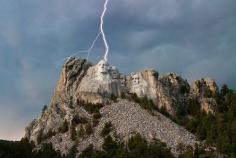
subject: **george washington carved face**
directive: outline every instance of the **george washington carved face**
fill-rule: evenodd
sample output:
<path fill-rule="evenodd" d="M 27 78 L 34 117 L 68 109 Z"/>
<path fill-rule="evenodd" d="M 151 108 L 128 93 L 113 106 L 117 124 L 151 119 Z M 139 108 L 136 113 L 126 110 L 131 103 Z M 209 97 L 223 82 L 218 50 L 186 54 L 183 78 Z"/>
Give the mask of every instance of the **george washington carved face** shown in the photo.
<path fill-rule="evenodd" d="M 107 74 L 108 72 L 109 66 L 107 62 L 103 60 L 102 60 L 97 64 L 98 68 L 97 71 L 98 69 L 98 74 Z"/>

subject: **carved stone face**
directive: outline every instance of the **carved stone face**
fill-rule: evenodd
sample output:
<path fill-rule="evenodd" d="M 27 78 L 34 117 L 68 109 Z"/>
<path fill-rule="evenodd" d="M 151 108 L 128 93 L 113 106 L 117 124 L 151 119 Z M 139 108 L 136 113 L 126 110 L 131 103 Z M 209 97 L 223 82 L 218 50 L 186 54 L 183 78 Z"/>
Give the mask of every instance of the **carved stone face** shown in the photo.
<path fill-rule="evenodd" d="M 133 80 L 132 81 L 134 85 L 140 84 L 139 83 L 139 77 L 136 73 L 133 77 Z"/>
<path fill-rule="evenodd" d="M 107 74 L 108 72 L 108 70 L 109 66 L 107 62 L 103 60 L 101 60 L 98 64 L 98 74 L 102 73 L 103 74 Z"/>

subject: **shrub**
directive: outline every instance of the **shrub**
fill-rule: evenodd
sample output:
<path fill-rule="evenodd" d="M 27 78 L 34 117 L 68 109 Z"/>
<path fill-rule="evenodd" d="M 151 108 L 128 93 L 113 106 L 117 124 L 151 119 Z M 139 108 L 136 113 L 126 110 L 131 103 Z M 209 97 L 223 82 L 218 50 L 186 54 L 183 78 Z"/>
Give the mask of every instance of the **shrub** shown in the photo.
<path fill-rule="evenodd" d="M 115 96 L 112 92 L 111 96 L 111 100 L 114 100 L 112 101 L 117 102 L 117 96 Z"/>
<path fill-rule="evenodd" d="M 44 114 L 47 109 L 47 105 L 44 105 L 43 109 L 42 107 L 42 114 Z"/>
<path fill-rule="evenodd" d="M 86 103 L 83 101 L 77 100 L 77 104 L 83 107 L 84 107 L 84 108 L 88 113 L 92 114 L 100 110 L 100 108 L 101 108 L 105 105 L 100 103 L 96 104 L 90 103 Z"/>
<path fill-rule="evenodd" d="M 88 122 L 87 118 L 78 116 L 79 115 L 74 115 L 76 116 L 72 119 L 72 123 L 75 124 L 84 124 Z"/>
<path fill-rule="evenodd" d="M 49 130 L 47 134 L 43 135 L 42 138 L 44 140 L 52 137 L 57 134 L 54 132 L 56 131 L 50 130 Z"/>
<path fill-rule="evenodd" d="M 128 148 L 122 142 L 113 140 L 113 139 L 109 134 L 104 140 L 104 142 L 102 146 L 103 150 L 104 151 L 100 151 L 94 150 L 92 145 L 91 145 L 82 152 L 79 157 L 82 158 L 172 158 L 174 157 L 166 146 L 166 144 L 159 142 L 161 141 L 156 140 L 153 142 L 149 144 L 147 142 L 142 136 L 138 134 L 133 136 L 128 140 L 128 144 L 130 144 L 130 149 L 126 149 Z"/>
<path fill-rule="evenodd" d="M 122 99 L 126 99 L 126 95 L 123 91 L 121 94 L 121 97 Z"/>
<path fill-rule="evenodd" d="M 101 117 L 101 115 L 99 111 L 97 111 L 97 112 L 93 114 L 93 118 L 98 119 L 102 118 Z"/>
<path fill-rule="evenodd" d="M 43 140 L 43 132 L 41 128 L 38 133 L 36 141 L 37 141 L 37 144 L 40 144 Z"/>
<path fill-rule="evenodd" d="M 79 156 L 79 158 L 92 158 L 97 157 L 97 158 L 100 156 L 96 156 L 96 152 L 93 148 L 93 146 L 91 143 Z"/>
<path fill-rule="evenodd" d="M 189 93 L 190 89 L 188 86 L 184 85 L 182 85 L 180 89 L 180 93 L 183 94 Z"/>
<path fill-rule="evenodd" d="M 112 130 L 112 123 L 110 122 L 106 122 L 104 126 L 104 127 L 101 132 L 101 136 L 104 137 L 108 135 Z"/>
<path fill-rule="evenodd" d="M 62 123 L 64 124 L 59 128 L 59 132 L 64 133 L 68 131 L 69 129 L 69 125 L 67 121 L 66 120 Z"/>
<path fill-rule="evenodd" d="M 105 151 L 109 151 L 116 148 L 117 145 L 116 140 L 115 142 L 109 134 L 104 140 L 104 142 L 102 146 L 102 147 Z"/>
<path fill-rule="evenodd" d="M 97 111 L 97 112 L 93 114 L 93 119 L 92 120 L 94 128 L 99 122 L 100 117 L 101 119 L 101 115 L 99 111 Z"/>
<path fill-rule="evenodd" d="M 132 94 L 131 95 L 131 100 L 139 104 L 142 108 L 147 110 L 151 112 L 154 110 L 158 110 L 158 108 L 154 105 L 153 101 L 147 98 L 147 96 L 142 97 L 144 98 L 139 98 L 136 93 Z"/>
<path fill-rule="evenodd" d="M 137 134 L 133 136 L 129 139 L 128 144 L 128 149 L 131 150 L 137 149 L 141 151 L 142 151 L 147 147 L 147 143 L 145 139 L 143 138 L 142 137 L 140 134 Z"/>
<path fill-rule="evenodd" d="M 78 152 L 77 147 L 76 145 L 73 145 L 68 154 L 67 154 L 65 158 L 76 158 L 77 152 Z"/>
<path fill-rule="evenodd" d="M 90 123 L 87 123 L 85 126 L 85 130 L 87 135 L 91 135 L 93 132 L 93 131 L 92 127 Z"/>
<path fill-rule="evenodd" d="M 161 106 L 159 110 L 159 112 L 168 117 L 169 115 L 169 113 L 167 111 L 165 106 Z"/>
<path fill-rule="evenodd" d="M 74 125 L 72 124 L 70 128 L 70 132 L 71 138 L 73 141 L 76 140 L 77 136 L 76 133 L 76 129 Z"/>
<path fill-rule="evenodd" d="M 84 128 L 85 127 L 81 126 L 77 134 L 79 138 L 80 137 L 83 137 L 85 134 L 86 133 Z"/>
<path fill-rule="evenodd" d="M 33 157 L 38 158 L 61 158 L 60 153 L 54 150 L 51 143 L 47 143 L 49 144 L 44 144 L 41 149 L 42 150 L 37 151 L 39 152 L 34 152 L 32 157 L 35 158 Z"/>

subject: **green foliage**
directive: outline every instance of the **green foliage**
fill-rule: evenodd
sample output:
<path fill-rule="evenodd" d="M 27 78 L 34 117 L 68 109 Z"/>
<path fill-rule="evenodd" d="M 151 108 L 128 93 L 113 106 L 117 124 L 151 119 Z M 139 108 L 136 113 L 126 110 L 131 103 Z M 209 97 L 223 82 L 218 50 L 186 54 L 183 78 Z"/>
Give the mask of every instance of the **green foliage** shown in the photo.
<path fill-rule="evenodd" d="M 128 147 L 127 147 L 121 142 L 113 140 L 113 139 L 109 134 L 104 140 L 103 146 L 103 151 L 98 151 L 94 150 L 92 145 L 91 145 L 81 153 L 80 158 L 173 158 L 173 156 L 170 152 L 170 151 L 166 146 L 165 144 L 157 140 L 152 143 L 148 144 L 146 140 L 138 134 L 131 137 L 128 141 Z"/>
<path fill-rule="evenodd" d="M 93 119 L 92 120 L 94 128 L 99 122 L 100 117 L 101 119 L 101 115 L 99 111 L 95 112 L 93 115 Z"/>
<path fill-rule="evenodd" d="M 201 113 L 201 109 L 200 104 L 197 99 L 190 99 L 189 101 L 188 99 L 187 112 L 188 114 L 193 116 L 197 116 Z"/>
<path fill-rule="evenodd" d="M 170 151 L 166 146 L 166 145 L 156 140 L 152 143 L 148 144 L 146 140 L 139 135 L 135 135 L 128 140 L 129 147 L 128 148 L 121 142 L 114 140 L 109 134 L 104 138 L 104 142 L 102 146 L 103 150 L 101 151 L 94 150 L 93 146 L 91 145 L 87 148 L 80 154 L 79 158 L 172 158 Z M 32 152 L 34 145 L 27 142 L 29 141 L 23 139 L 19 142 L 12 142 L 0 141 L 0 158 L 75 158 L 78 151 L 76 145 L 73 146 L 67 156 L 62 156 L 56 151 L 52 148 L 52 144 L 44 144 L 41 150 Z"/>
<path fill-rule="evenodd" d="M 72 124 L 84 124 L 88 122 L 87 118 L 83 117 L 78 116 L 80 115 L 75 115 L 75 116 L 72 120 Z"/>
<path fill-rule="evenodd" d="M 0 158 L 61 158 L 59 152 L 54 151 L 51 144 L 44 144 L 41 150 L 36 152 L 32 152 L 34 145 L 30 143 L 27 142 L 29 141 L 25 138 L 18 142 L 16 142 L 0 141 Z"/>
<path fill-rule="evenodd" d="M 68 131 L 69 129 L 69 124 L 66 120 L 62 123 L 64 124 L 59 128 L 59 132 L 64 133 Z"/>
<path fill-rule="evenodd" d="M 169 115 L 169 113 L 167 111 L 165 106 L 161 106 L 161 109 L 160 107 L 159 112 L 168 117 Z"/>
<path fill-rule="evenodd" d="M 102 146 L 103 150 L 108 151 L 110 151 L 116 148 L 117 146 L 117 142 L 113 140 L 113 139 L 109 134 L 106 138 L 105 136 L 104 142 Z"/>
<path fill-rule="evenodd" d="M 117 102 L 117 96 L 115 96 L 112 92 L 111 96 L 111 100 L 114 100 L 112 101 Z"/>
<path fill-rule="evenodd" d="M 96 104 L 90 103 L 86 103 L 83 101 L 77 100 L 77 104 L 83 107 L 84 107 L 84 108 L 87 112 L 91 114 L 95 113 L 101 109 L 99 108 L 101 108 L 105 105 L 103 104 L 98 104 L 100 103 Z"/>
<path fill-rule="evenodd" d="M 83 126 L 82 125 L 79 129 L 78 133 L 77 134 L 78 137 L 83 137 L 86 133 L 86 132 Z"/>
<path fill-rule="evenodd" d="M 87 135 L 91 135 L 93 133 L 93 129 L 90 123 L 87 123 L 85 126 L 85 130 Z"/>
<path fill-rule="evenodd" d="M 183 94 L 189 93 L 190 89 L 188 86 L 184 85 L 182 85 L 180 89 L 180 93 Z"/>
<path fill-rule="evenodd" d="M 137 150 L 141 152 L 143 152 L 147 147 L 147 143 L 145 139 L 144 140 L 140 134 L 136 134 L 138 135 L 132 136 L 129 140 L 128 145 L 128 149 L 132 151 Z"/>
<path fill-rule="evenodd" d="M 193 149 L 193 148 L 189 146 L 185 147 L 182 148 L 182 152 L 181 150 L 180 153 L 179 158 L 214 158 L 218 156 L 214 154 L 216 153 L 209 152 L 211 151 L 207 151 L 202 147 L 201 147 L 196 144 L 195 147 L 195 149 Z"/>
<path fill-rule="evenodd" d="M 73 123 L 70 128 L 70 134 L 71 138 L 73 141 L 76 140 L 77 137 L 75 125 Z"/>
<path fill-rule="evenodd" d="M 32 156 L 32 152 L 33 144 L 28 143 L 28 140 L 24 139 L 23 139 L 19 142 L 2 141 L 0 141 L 0 158 L 31 158 Z"/>
<path fill-rule="evenodd" d="M 45 110 L 46 112 L 47 106 L 48 105 L 44 105 L 44 107 L 42 109 L 42 114 L 44 114 Z"/>
<path fill-rule="evenodd" d="M 73 98 L 74 97 L 70 96 L 68 104 L 68 105 L 71 109 L 75 108 L 73 106 Z"/>
<path fill-rule="evenodd" d="M 56 131 L 51 130 L 49 130 L 48 133 L 41 136 L 42 138 L 40 139 L 44 140 L 52 137 L 57 134 L 54 132 Z"/>
<path fill-rule="evenodd" d="M 218 103 L 217 111 L 216 111 L 215 115 L 207 114 L 201 111 L 199 102 L 193 99 L 188 101 L 187 112 L 188 116 L 179 116 L 176 118 L 176 122 L 181 125 L 186 127 L 190 131 L 197 135 L 200 140 L 205 140 L 207 145 L 208 144 L 217 148 L 217 152 L 219 152 L 230 157 L 236 157 L 236 117 L 236 93 L 228 88 L 225 84 L 221 89 L 219 95 L 218 93 L 215 97 Z M 210 93 L 205 95 L 213 97 Z M 186 155 L 190 155 L 190 152 L 187 152 Z"/>
<path fill-rule="evenodd" d="M 126 99 L 127 98 L 125 93 L 123 91 L 121 94 L 121 99 Z"/>
<path fill-rule="evenodd" d="M 104 126 L 104 127 L 101 132 L 101 136 L 104 137 L 108 135 L 112 130 L 112 123 L 110 122 L 106 122 Z"/>
<path fill-rule="evenodd" d="M 135 102 L 139 104 L 142 108 L 147 110 L 151 112 L 154 110 L 158 110 L 158 108 L 154 105 L 153 101 L 147 98 L 147 96 L 142 97 L 144 98 L 139 98 L 136 93 L 132 94 L 131 93 L 131 97 L 130 99 Z"/>
<path fill-rule="evenodd" d="M 211 90 L 209 89 L 205 89 L 204 92 L 204 96 L 205 98 L 209 98 L 214 97 Z"/>
<path fill-rule="evenodd" d="M 224 84 L 221 89 L 220 91 L 220 95 L 224 97 L 224 96 L 228 95 L 232 95 L 233 94 L 233 90 L 229 89 L 227 85 L 225 84 Z"/>
<path fill-rule="evenodd" d="M 40 129 L 37 136 L 36 140 L 39 145 L 42 141 L 43 139 L 43 133 L 42 129 Z"/>
<path fill-rule="evenodd" d="M 144 157 L 142 158 L 148 157 L 153 158 L 155 157 L 160 158 L 158 157 L 163 158 L 161 157 L 166 158 L 173 157 L 166 145 L 166 144 L 163 143 L 157 140 L 152 143 L 148 144 L 146 140 L 139 134 L 136 134 L 130 138 L 128 142 L 128 146 L 129 152 L 131 157 Z"/>
<path fill-rule="evenodd" d="M 65 158 L 76 158 L 76 154 L 78 153 L 77 146 L 75 145 L 73 145 L 70 151 L 66 156 Z"/>
<path fill-rule="evenodd" d="M 32 158 L 61 158 L 61 157 L 60 153 L 54 150 L 52 146 L 52 144 L 44 144 L 41 150 L 37 151 L 38 152 L 33 152 L 32 154 Z"/>
<path fill-rule="evenodd" d="M 38 144 L 40 144 L 42 141 L 47 139 L 50 138 L 56 134 L 54 131 L 50 130 L 49 129 L 48 133 L 44 134 L 42 129 L 40 129 L 37 136 L 37 140 L 36 138 Z"/>

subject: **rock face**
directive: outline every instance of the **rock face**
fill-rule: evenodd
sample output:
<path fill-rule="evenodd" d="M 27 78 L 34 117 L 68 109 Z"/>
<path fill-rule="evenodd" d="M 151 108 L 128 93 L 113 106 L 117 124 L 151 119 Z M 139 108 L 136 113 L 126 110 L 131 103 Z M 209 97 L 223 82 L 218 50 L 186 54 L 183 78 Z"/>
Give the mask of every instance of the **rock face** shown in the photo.
<path fill-rule="evenodd" d="M 82 80 L 77 90 L 76 91 L 76 97 L 81 100 L 88 102 L 97 103 L 101 103 L 105 101 L 104 99 L 111 97 L 111 95 L 120 96 L 124 89 L 122 86 L 120 78 L 120 73 L 119 73 L 117 68 L 115 67 L 110 67 L 107 62 L 106 62 L 102 60 L 98 64 L 93 66 L 89 68 L 86 74 Z"/>
<path fill-rule="evenodd" d="M 191 87 L 191 93 L 193 98 L 196 98 L 199 102 L 201 106 L 201 109 L 207 113 L 209 113 L 214 114 L 216 110 L 217 106 L 217 103 L 215 98 L 218 93 L 218 87 L 215 81 L 211 79 L 206 78 L 205 80 L 204 78 L 199 80 L 194 81 Z"/>
<path fill-rule="evenodd" d="M 77 145 L 80 152 L 91 144 L 92 144 L 99 150 L 104 139 L 99 135 L 106 122 L 110 121 L 114 127 L 112 134 L 117 134 L 120 140 L 124 141 L 135 132 L 141 134 L 150 141 L 154 138 L 159 139 L 167 144 L 171 149 L 174 154 L 178 154 L 177 147 L 179 143 L 192 146 L 197 142 L 195 136 L 187 131 L 156 111 L 153 115 L 145 110 L 140 108 L 138 104 L 119 98 L 117 103 L 113 102 L 111 98 L 116 97 L 120 98 L 124 95 L 130 95 L 134 93 L 139 97 L 146 97 L 152 100 L 155 105 L 159 108 L 165 108 L 169 114 L 175 116 L 179 109 L 186 106 L 188 98 L 197 98 L 201 104 L 202 110 L 213 114 L 216 103 L 213 97 L 217 92 L 218 88 L 213 80 L 205 79 L 197 81 L 190 87 L 187 81 L 175 74 L 171 73 L 160 78 L 158 73 L 154 70 L 148 69 L 141 72 L 133 73 L 126 76 L 121 74 L 116 67 L 110 65 L 103 60 L 95 65 L 83 59 L 70 58 L 63 67 L 60 77 L 50 104 L 43 112 L 41 116 L 30 123 L 26 129 L 26 133 L 25 137 L 34 142 L 39 149 L 42 144 L 51 142 L 54 148 L 64 154 L 68 152 L 73 145 Z M 97 119 L 95 114 L 88 111 L 84 105 L 85 103 L 93 107 L 89 109 L 97 109 L 96 105 L 103 106 L 100 110 L 101 116 Z M 84 137 L 81 133 L 87 129 L 93 130 Z M 80 136 L 74 138 L 75 133 Z"/>

